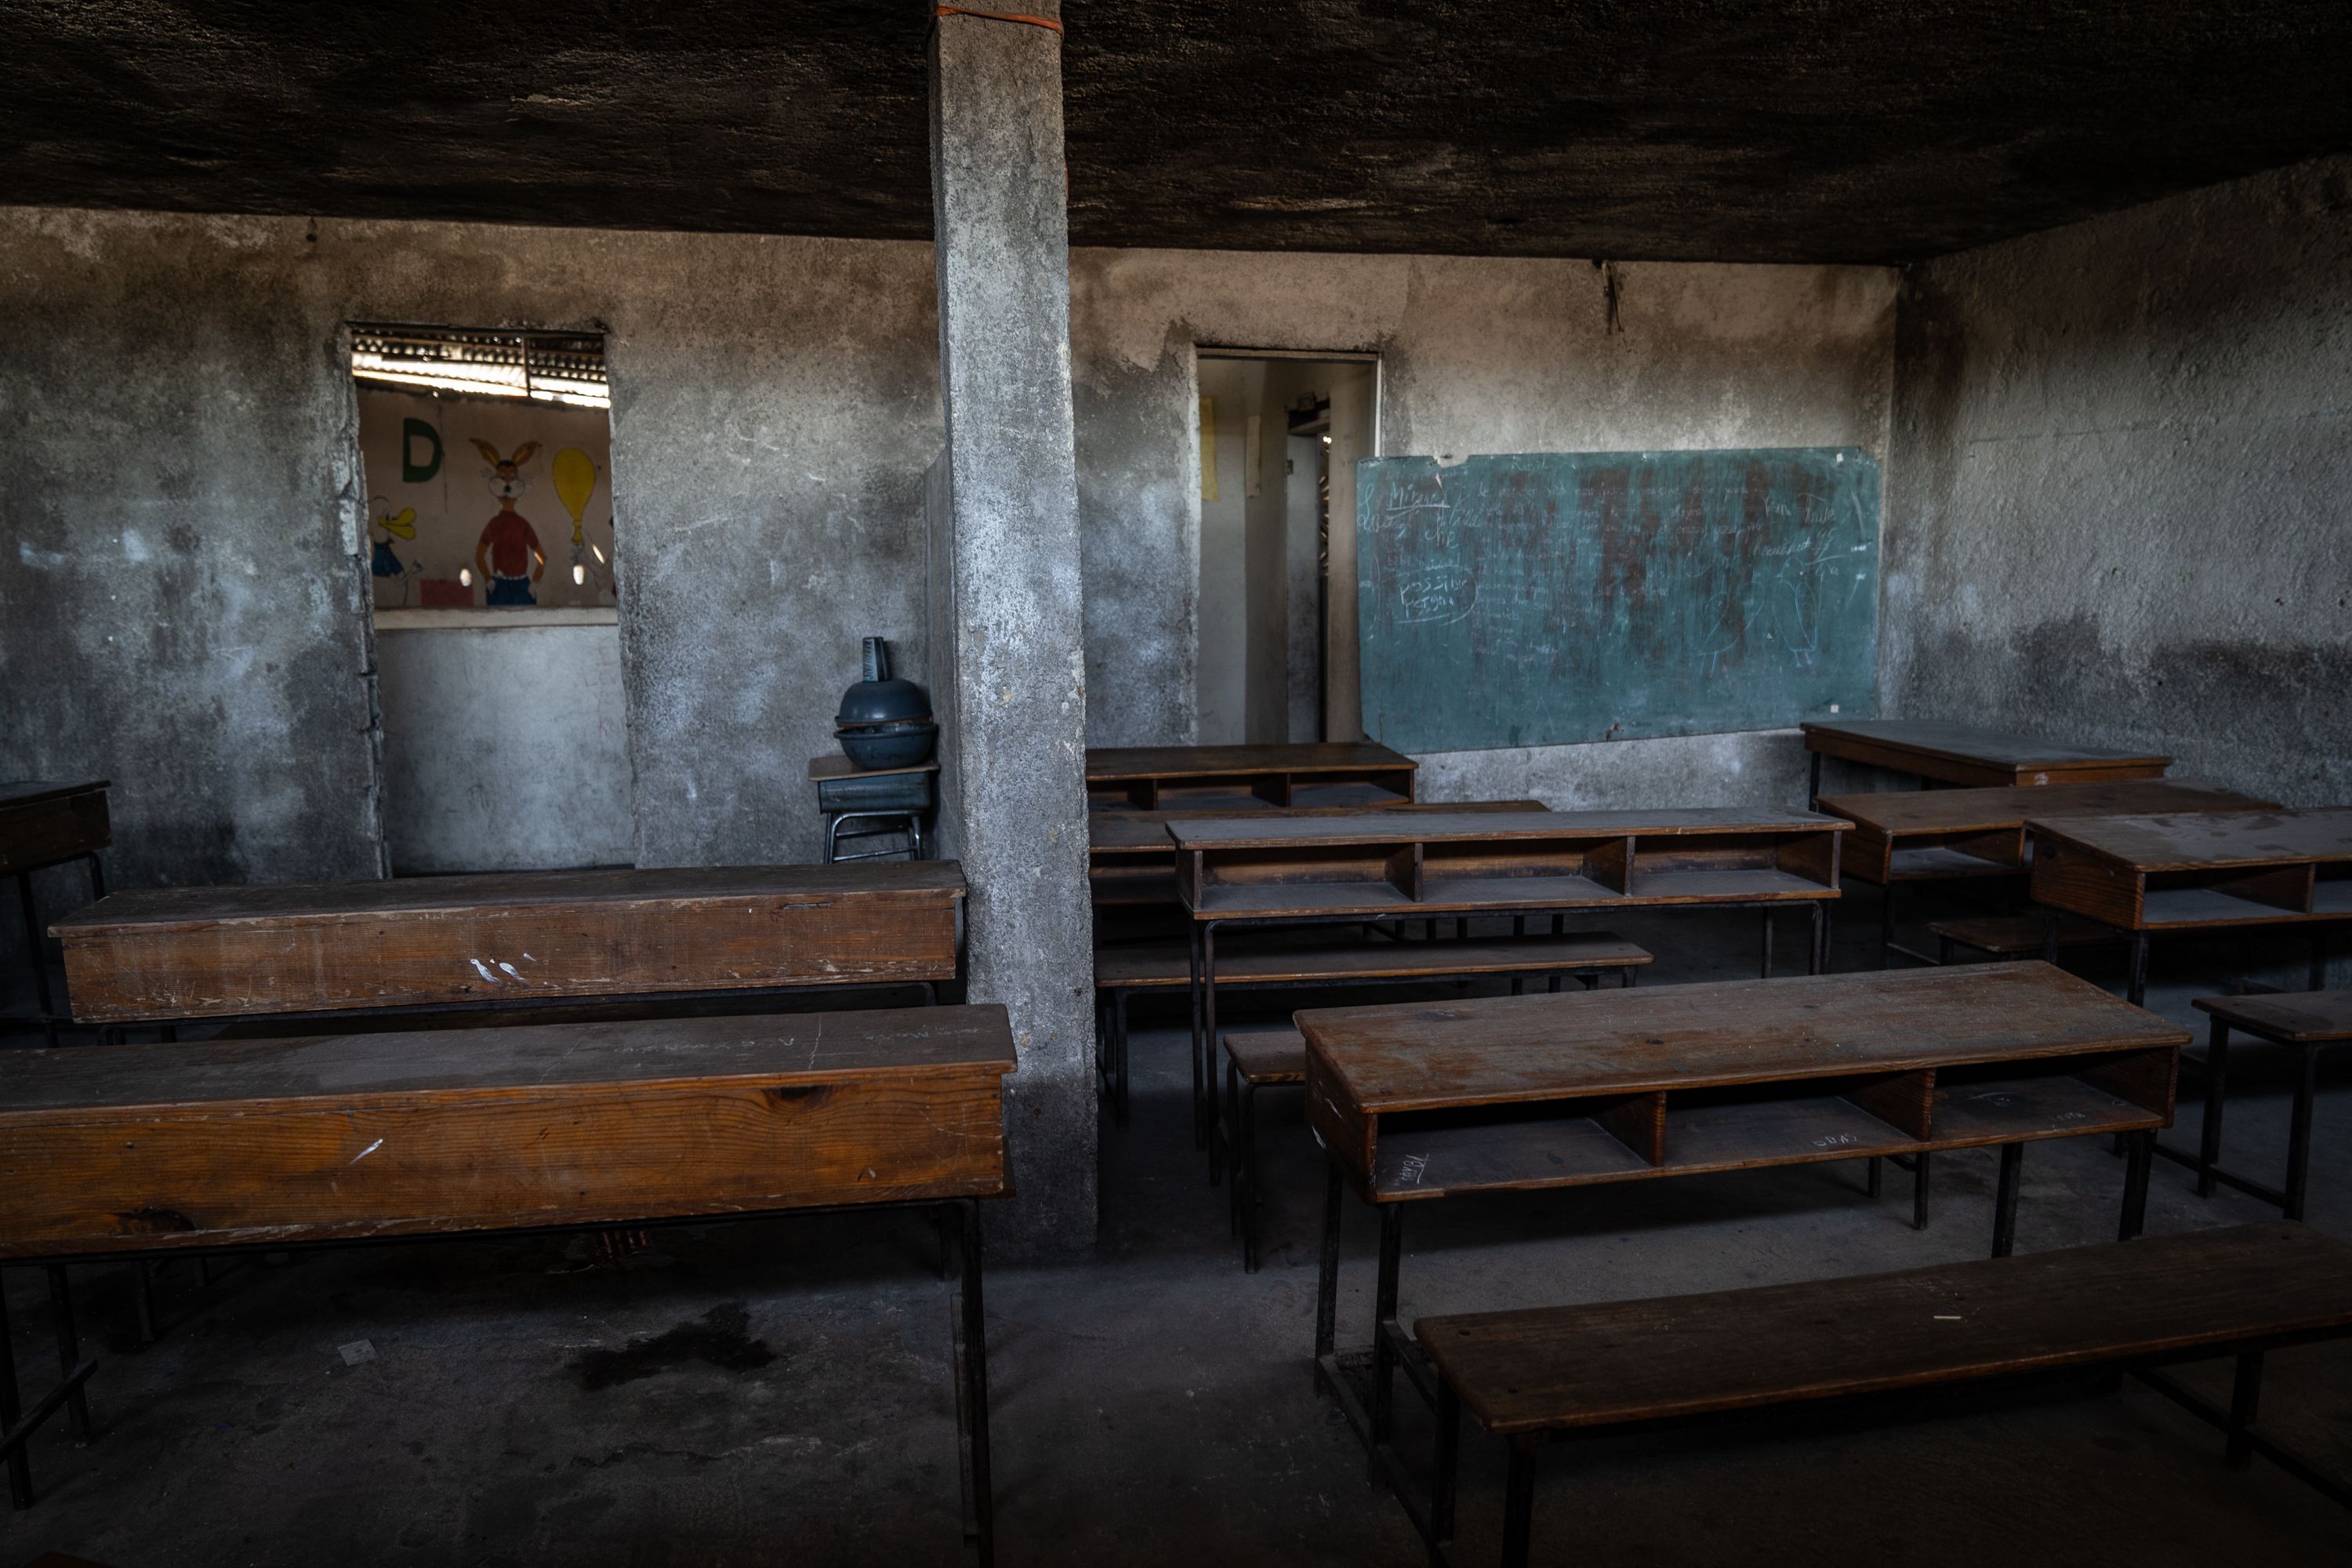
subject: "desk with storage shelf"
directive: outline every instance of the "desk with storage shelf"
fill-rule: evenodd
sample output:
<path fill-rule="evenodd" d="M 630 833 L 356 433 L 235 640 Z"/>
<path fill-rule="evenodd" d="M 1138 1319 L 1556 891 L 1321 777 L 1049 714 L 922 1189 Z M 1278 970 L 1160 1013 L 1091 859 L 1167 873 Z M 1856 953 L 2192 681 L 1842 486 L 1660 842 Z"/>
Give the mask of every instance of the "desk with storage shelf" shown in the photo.
<path fill-rule="evenodd" d="M 1935 721 L 1878 720 L 1803 722 L 1800 727 L 1811 757 L 1810 801 L 1820 797 L 1822 757 L 1829 756 L 1933 782 L 1968 787 L 2032 786 L 2159 778 L 2171 763 L 2168 756 L 2141 752 L 2074 745 L 1969 725 Z"/>
<path fill-rule="evenodd" d="M 1379 806 L 1414 801 L 1416 761 L 1375 742 L 1087 749 L 1085 763 L 1090 810 L 1164 810 L 1211 807 Z"/>
<path fill-rule="evenodd" d="M 1329 1162 L 1315 1333 L 1318 1373 L 1371 1447 L 1387 1443 L 1392 1373 L 1401 1369 L 1431 1399 L 1435 1388 L 1398 1315 L 1398 1279 L 1404 1205 L 1472 1193 L 1543 1190 L 1858 1158 L 1878 1159 L 1911 1155 L 1923 1183 L 1931 1152 L 1993 1144 L 2001 1148 L 1991 1252 L 2011 1251 L 2024 1142 L 2095 1134 L 2126 1134 L 2128 1158 L 2119 1234 L 2128 1238 L 2142 1226 L 2153 1133 L 2172 1121 L 2179 1053 L 2189 1033 L 2057 969 L 2032 962 L 1298 1012 L 1307 1045 L 1307 1117 Z M 1343 1187 L 1381 1214 L 1372 1345 L 1341 1352 L 1336 1325 Z"/>
<path fill-rule="evenodd" d="M 2137 1005 L 2145 995 L 2149 940 L 2154 936 L 2295 928 L 2311 933 L 2311 990 L 2325 988 L 2328 930 L 2352 919 L 2352 807 L 2191 816 L 2149 816 L 2029 820 L 2034 841 L 2030 893 L 2047 914 L 2045 943 L 2053 943 L 2060 913 L 2079 916 L 2121 933 L 2131 943 L 2127 999 Z"/>
<path fill-rule="evenodd" d="M 1704 907 L 1763 910 L 1762 973 L 1772 972 L 1772 914 L 1793 905 L 1810 911 L 1809 973 L 1826 967 L 1829 901 L 1838 897 L 1839 841 L 1851 824 L 1807 813 L 1775 815 L 1704 809 L 1516 813 L 1371 812 L 1314 818 L 1181 819 L 1167 825 L 1177 851 L 1177 889 L 1192 926 L 1196 1139 L 1205 1143 L 1214 1114 L 1217 941 L 1221 930 L 1454 918 L 1457 936 L 1467 935 L 1473 918 L 1550 919 L 1554 934 L 1564 933 L 1566 917 L 1644 908 Z"/>

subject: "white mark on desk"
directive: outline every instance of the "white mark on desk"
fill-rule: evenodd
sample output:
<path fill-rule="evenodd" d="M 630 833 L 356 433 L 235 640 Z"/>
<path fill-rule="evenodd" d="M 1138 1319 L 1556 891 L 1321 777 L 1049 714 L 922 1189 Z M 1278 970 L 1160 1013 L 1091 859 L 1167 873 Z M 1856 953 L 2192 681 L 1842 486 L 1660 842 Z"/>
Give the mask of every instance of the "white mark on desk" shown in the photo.
<path fill-rule="evenodd" d="M 1409 1186 L 1417 1186 L 1422 1181 L 1426 1166 L 1426 1157 L 1420 1155 L 1409 1155 L 1402 1158 L 1400 1165 L 1399 1179 L 1402 1184 Z"/>
<path fill-rule="evenodd" d="M 469 961 L 486 982 L 495 984 L 501 983 L 497 975 L 478 958 L 469 959 Z"/>
<path fill-rule="evenodd" d="M 368 1156 L 382 1147 L 385 1140 L 381 1137 L 352 1158 L 349 1163 L 355 1164 Z"/>
<path fill-rule="evenodd" d="M 499 969 L 519 982 L 522 979 L 518 970 L 510 963 L 501 961 L 496 965 Z"/>

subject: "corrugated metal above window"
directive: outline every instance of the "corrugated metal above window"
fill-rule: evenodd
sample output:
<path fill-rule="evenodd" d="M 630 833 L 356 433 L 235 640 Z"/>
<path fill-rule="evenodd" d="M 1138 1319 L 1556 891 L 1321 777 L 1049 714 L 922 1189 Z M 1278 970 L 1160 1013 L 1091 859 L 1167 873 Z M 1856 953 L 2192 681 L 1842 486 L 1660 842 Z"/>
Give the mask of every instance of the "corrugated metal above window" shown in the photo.
<path fill-rule="evenodd" d="M 611 406 L 602 335 L 354 323 L 352 327 L 352 371 L 362 383 L 604 408 Z"/>

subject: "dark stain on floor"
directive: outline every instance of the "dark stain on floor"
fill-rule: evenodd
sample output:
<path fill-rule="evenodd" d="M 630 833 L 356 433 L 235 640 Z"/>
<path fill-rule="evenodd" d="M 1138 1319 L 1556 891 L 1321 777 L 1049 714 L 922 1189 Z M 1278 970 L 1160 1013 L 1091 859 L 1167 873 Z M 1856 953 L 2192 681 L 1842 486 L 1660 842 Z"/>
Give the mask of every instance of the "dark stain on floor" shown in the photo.
<path fill-rule="evenodd" d="M 579 1373 L 583 1389 L 591 1392 L 645 1378 L 696 1360 L 729 1372 L 749 1372 L 772 1363 L 777 1358 L 763 1342 L 748 1337 L 748 1312 L 742 1303 L 727 1303 L 713 1308 L 698 1320 L 677 1325 L 658 1335 L 641 1339 L 617 1350 L 595 1349 L 582 1354 L 571 1365 Z"/>

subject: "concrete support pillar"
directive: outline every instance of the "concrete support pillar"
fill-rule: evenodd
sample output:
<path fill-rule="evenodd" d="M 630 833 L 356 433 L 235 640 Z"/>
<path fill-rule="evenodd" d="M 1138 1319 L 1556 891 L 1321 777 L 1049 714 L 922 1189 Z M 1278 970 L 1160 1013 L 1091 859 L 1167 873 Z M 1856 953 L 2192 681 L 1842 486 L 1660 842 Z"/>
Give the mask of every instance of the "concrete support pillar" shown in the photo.
<path fill-rule="evenodd" d="M 1007 1005 L 1020 1054 L 1008 1117 L 1017 1200 L 990 1215 L 992 1234 L 1014 1250 L 1045 1253 L 1090 1245 L 1096 1224 L 1096 1094 L 1093 1063 L 1091 914 L 1087 875 L 1082 609 L 1068 325 L 1068 268 L 1059 31 L 1035 22 L 963 14 L 937 16 L 931 42 L 931 114 L 936 261 L 947 449 L 933 489 L 934 685 L 950 685 L 942 811 L 971 887 L 966 956 L 970 998 Z M 1022 0 L 1025 16 L 1055 18 L 1060 0 Z"/>

